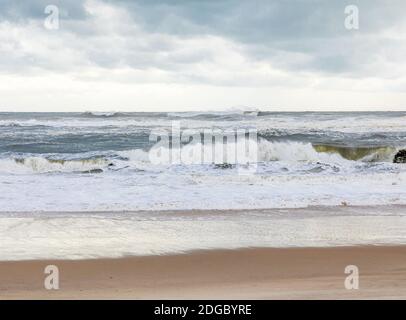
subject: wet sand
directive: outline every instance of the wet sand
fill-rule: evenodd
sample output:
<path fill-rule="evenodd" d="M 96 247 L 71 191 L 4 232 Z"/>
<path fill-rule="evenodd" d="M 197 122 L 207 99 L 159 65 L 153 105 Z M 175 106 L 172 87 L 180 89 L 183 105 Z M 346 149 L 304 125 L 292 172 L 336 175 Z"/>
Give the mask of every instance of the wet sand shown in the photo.
<path fill-rule="evenodd" d="M 260 248 L 233 250 L 220 250 L 200 251 L 176 255 L 132 257 L 115 259 L 36 261 L 0 262 L 0 299 L 323 299 L 406 298 L 406 246 L 366 246 L 362 247 L 301 248 Z M 58 266 L 60 275 L 59 290 L 45 290 L 44 285 L 44 268 L 50 264 Z M 357 265 L 360 274 L 358 290 L 347 290 L 343 284 L 347 275 L 343 272 L 347 265 Z"/>

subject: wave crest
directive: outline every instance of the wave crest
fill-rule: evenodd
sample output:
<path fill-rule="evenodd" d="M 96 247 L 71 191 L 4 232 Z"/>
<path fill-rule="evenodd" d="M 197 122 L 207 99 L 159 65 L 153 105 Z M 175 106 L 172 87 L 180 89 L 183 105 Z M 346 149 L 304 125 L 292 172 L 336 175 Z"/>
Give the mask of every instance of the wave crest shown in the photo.
<path fill-rule="evenodd" d="M 82 159 L 56 160 L 50 159 L 45 156 L 34 156 L 7 158 L 0 159 L 0 172 L 20 174 L 61 172 L 62 173 L 98 173 L 107 170 L 120 170 L 124 169 L 149 170 L 155 165 L 170 165 L 174 164 L 191 165 L 224 164 L 238 164 L 275 162 L 279 161 L 289 163 L 299 162 L 320 163 L 346 166 L 351 163 L 382 162 L 391 163 L 394 155 L 398 149 L 394 147 L 354 148 L 325 145 L 314 145 L 308 143 L 289 141 L 282 142 L 270 141 L 261 138 L 257 141 L 248 139 L 237 140 L 236 142 L 226 144 L 218 142 L 213 144 L 191 143 L 182 146 L 178 151 L 162 146 L 148 150 L 136 149 L 112 152 L 101 157 Z M 162 157 L 157 160 L 157 155 Z"/>
<path fill-rule="evenodd" d="M 18 173 L 22 174 L 27 173 L 47 173 L 58 172 L 65 173 L 69 172 L 88 173 L 95 173 L 102 172 L 104 168 L 108 167 L 109 163 L 106 159 L 96 159 L 74 160 L 57 160 L 47 159 L 43 157 L 26 157 L 28 158 L 0 159 L 0 171 L 8 173 Z"/>
<path fill-rule="evenodd" d="M 127 114 L 120 112 L 99 112 L 87 111 L 83 113 L 82 112 L 82 116 L 87 117 L 94 117 L 99 118 L 99 117 L 103 118 L 107 118 L 124 116 Z"/>

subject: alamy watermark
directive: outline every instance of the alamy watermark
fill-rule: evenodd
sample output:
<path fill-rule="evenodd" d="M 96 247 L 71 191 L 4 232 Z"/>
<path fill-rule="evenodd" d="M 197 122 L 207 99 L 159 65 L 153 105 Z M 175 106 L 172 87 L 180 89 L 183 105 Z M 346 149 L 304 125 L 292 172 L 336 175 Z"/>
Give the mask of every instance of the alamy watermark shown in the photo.
<path fill-rule="evenodd" d="M 358 6 L 354 5 L 349 5 L 345 7 L 344 12 L 345 15 L 344 26 L 347 30 L 358 30 L 359 28 L 359 10 Z"/>
<path fill-rule="evenodd" d="M 349 275 L 345 278 L 344 285 L 347 290 L 358 290 L 359 288 L 359 268 L 355 265 L 348 265 L 347 267 L 346 265 L 344 272 Z"/>
<path fill-rule="evenodd" d="M 50 4 L 45 7 L 44 12 L 47 15 L 44 20 L 44 27 L 49 30 L 58 30 L 60 26 L 59 19 L 60 15 L 59 12 L 59 8 L 55 5 Z"/>
<path fill-rule="evenodd" d="M 46 290 L 59 290 L 59 269 L 57 266 L 53 265 L 49 265 L 45 267 L 44 272 L 47 275 L 44 280 L 44 286 Z"/>
<path fill-rule="evenodd" d="M 179 121 L 173 121 L 170 130 L 155 130 L 151 132 L 149 140 L 154 143 L 149 152 L 149 159 L 151 163 L 156 165 L 175 164 L 183 164 L 187 165 L 198 164 L 211 164 L 226 168 L 237 167 L 239 174 L 256 172 L 258 159 L 258 143 L 257 130 L 252 128 L 247 129 L 225 130 L 210 128 L 199 130 L 189 129 L 181 130 L 181 126 Z"/>

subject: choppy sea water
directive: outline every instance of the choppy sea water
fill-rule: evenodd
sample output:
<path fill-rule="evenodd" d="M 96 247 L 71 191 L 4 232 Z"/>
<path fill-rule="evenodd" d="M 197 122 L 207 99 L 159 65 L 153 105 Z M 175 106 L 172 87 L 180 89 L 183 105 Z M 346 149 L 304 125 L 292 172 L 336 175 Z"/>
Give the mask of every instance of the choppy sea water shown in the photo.
<path fill-rule="evenodd" d="M 406 204 L 406 165 L 392 163 L 395 153 L 406 146 L 406 112 L 356 113 L 277 113 L 255 112 L 190 113 L 0 113 L 0 211 L 93 211 L 201 209 L 241 209 L 306 207 L 310 205 L 340 205 L 343 201 L 350 205 Z M 238 165 L 225 168 L 211 163 L 174 163 L 152 164 L 148 152 L 156 142 L 149 137 L 154 130 L 169 131 L 176 120 L 182 129 L 203 132 L 206 128 L 225 131 L 254 128 L 258 134 L 258 145 L 255 174 L 241 175 Z M 200 143 L 182 143 L 182 149 L 200 149 Z"/>
<path fill-rule="evenodd" d="M 0 260 L 43 258 L 76 258 L 168 253 L 196 249 L 260 246 L 295 246 L 405 243 L 406 222 L 403 213 L 406 203 L 406 164 L 393 164 L 393 158 L 397 151 L 406 147 L 406 112 L 332 113 L 285 113 L 252 111 L 247 112 L 161 113 L 0 113 Z M 201 134 L 208 129 L 218 132 L 232 132 L 255 129 L 257 133 L 257 146 L 254 171 L 241 171 L 242 164 L 231 165 L 207 161 L 203 163 L 151 163 L 150 152 L 157 141 L 151 138 L 152 132 L 172 132 L 174 122 L 184 131 Z M 205 149 L 202 143 L 192 140 L 180 142 L 181 151 L 198 153 Z M 358 214 L 352 209 L 343 215 L 339 209 L 345 207 L 353 208 L 378 205 L 385 209 L 367 209 Z M 235 210 L 224 219 L 221 211 L 208 214 L 205 210 Z M 305 208 L 325 206 L 326 210 L 309 211 Z M 289 213 L 291 208 L 302 208 L 299 215 Z M 183 210 L 196 210 L 187 215 L 179 214 Z"/>

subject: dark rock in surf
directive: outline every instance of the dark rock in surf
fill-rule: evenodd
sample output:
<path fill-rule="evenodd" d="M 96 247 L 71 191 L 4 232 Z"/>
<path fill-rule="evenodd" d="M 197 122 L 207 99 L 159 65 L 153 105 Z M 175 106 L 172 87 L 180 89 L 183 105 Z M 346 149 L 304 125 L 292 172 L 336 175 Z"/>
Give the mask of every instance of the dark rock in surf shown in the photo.
<path fill-rule="evenodd" d="M 393 162 L 396 163 L 406 163 L 406 149 L 402 149 L 404 150 L 400 150 L 395 156 Z"/>
<path fill-rule="evenodd" d="M 90 170 L 83 171 L 80 173 L 88 173 L 92 174 L 97 173 L 101 173 L 104 171 L 101 169 L 92 169 Z"/>
<path fill-rule="evenodd" d="M 221 164 L 215 164 L 214 168 L 215 167 L 217 169 L 230 169 L 234 167 L 232 164 L 227 163 L 223 163 Z"/>

